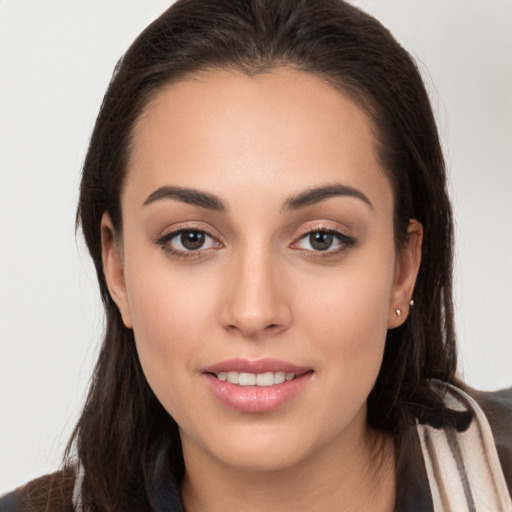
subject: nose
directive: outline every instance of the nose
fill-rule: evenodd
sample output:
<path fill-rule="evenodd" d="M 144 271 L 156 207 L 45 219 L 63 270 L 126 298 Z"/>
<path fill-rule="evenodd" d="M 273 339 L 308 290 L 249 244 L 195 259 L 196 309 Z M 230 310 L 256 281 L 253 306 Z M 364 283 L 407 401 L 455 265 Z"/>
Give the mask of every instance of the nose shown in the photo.
<path fill-rule="evenodd" d="M 291 319 L 291 311 L 288 299 L 289 294 L 283 274 L 278 267 L 276 260 L 267 252 L 262 250 L 257 253 L 253 250 L 250 254 L 240 255 L 231 265 L 228 274 L 227 285 L 224 289 L 225 294 L 221 319 L 224 327 L 233 333 L 253 338 L 263 335 L 276 334 L 288 329 Z"/>

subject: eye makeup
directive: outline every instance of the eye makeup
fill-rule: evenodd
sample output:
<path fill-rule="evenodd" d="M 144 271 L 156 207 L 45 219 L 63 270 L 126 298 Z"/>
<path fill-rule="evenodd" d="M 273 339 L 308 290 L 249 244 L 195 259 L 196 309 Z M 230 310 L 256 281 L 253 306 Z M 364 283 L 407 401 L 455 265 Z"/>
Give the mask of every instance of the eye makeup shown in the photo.
<path fill-rule="evenodd" d="M 324 222 L 320 222 L 301 228 L 288 247 L 309 258 L 332 258 L 340 255 L 348 249 L 356 245 L 356 239 L 340 230 Z M 203 227 L 188 224 L 184 226 L 180 226 L 155 239 L 154 243 L 165 251 L 171 258 L 178 259 L 202 258 L 211 255 L 215 251 L 226 247 L 218 238 Z"/>
<path fill-rule="evenodd" d="M 224 246 L 213 236 L 203 229 L 191 227 L 186 227 L 173 230 L 155 240 L 155 243 L 163 249 L 166 253 L 174 258 L 178 259 L 185 258 L 183 259 L 202 257 L 214 250 L 216 250 Z"/>

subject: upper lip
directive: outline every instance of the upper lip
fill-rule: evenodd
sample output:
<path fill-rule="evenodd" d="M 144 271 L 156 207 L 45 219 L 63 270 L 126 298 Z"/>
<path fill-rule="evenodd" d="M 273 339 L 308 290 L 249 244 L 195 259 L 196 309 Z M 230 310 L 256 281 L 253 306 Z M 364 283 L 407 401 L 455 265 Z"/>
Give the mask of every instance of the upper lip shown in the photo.
<path fill-rule="evenodd" d="M 278 372 L 293 373 L 297 376 L 312 370 L 310 367 L 299 366 L 291 363 L 280 360 L 267 358 L 258 360 L 250 360 L 239 358 L 220 362 L 204 368 L 203 373 L 216 373 L 234 371 L 241 373 L 241 372 L 259 374 L 269 372 Z"/>

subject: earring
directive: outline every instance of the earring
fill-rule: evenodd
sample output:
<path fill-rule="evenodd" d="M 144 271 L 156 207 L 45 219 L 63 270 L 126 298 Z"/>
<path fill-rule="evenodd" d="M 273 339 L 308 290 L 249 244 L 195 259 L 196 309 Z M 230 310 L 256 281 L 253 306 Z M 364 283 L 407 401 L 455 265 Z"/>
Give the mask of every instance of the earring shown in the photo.
<path fill-rule="evenodd" d="M 409 304 L 412 308 L 414 305 L 414 301 L 412 298 L 409 303 Z"/>
<path fill-rule="evenodd" d="M 402 313 L 401 309 L 397 308 L 396 307 L 395 312 L 396 316 L 399 317 L 400 317 Z"/>

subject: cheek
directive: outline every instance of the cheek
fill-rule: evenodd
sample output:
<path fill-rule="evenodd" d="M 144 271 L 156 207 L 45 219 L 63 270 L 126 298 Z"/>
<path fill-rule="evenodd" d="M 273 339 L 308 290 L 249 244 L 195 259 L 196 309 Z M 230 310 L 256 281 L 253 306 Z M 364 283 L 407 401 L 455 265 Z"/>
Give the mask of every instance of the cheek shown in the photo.
<path fill-rule="evenodd" d="M 157 249 L 143 240 L 139 240 L 126 248 L 125 274 L 128 300 L 136 337 L 148 344 L 162 344 L 166 346 L 181 342 L 185 344 L 193 341 L 199 331 L 204 327 L 204 323 L 211 315 L 213 278 L 211 269 L 194 266 L 178 265 L 165 254 L 162 249 Z M 131 240 L 137 241 L 137 236 L 132 236 Z"/>
<path fill-rule="evenodd" d="M 316 347 L 325 357 L 322 368 L 332 381 L 340 379 L 340 394 L 345 396 L 362 394 L 364 400 L 373 386 L 381 365 L 387 332 L 389 303 L 392 289 L 394 261 L 394 249 L 391 248 L 357 262 L 342 269 L 333 277 L 310 287 L 313 291 L 302 301 L 301 325 L 310 340 L 314 340 Z"/>
<path fill-rule="evenodd" d="M 375 331 L 375 335 L 380 334 L 379 339 L 387 330 L 387 321 L 393 282 L 394 258 L 394 251 L 388 249 L 363 254 L 346 265 L 329 273 L 319 279 L 314 278 L 309 282 L 305 281 L 301 286 L 303 290 L 301 303 L 304 309 L 303 314 L 310 313 L 307 322 L 324 331 L 324 335 L 331 339 L 336 334 L 340 339 L 357 341 L 358 346 L 361 342 L 361 336 Z M 317 322 L 312 321 L 314 317 L 318 318 Z M 369 340 L 376 337 L 369 336 Z M 308 294 L 304 292 L 310 290 Z"/>
<path fill-rule="evenodd" d="M 187 279 L 187 272 L 174 273 L 166 261 L 149 265 L 132 265 L 132 272 L 128 272 L 127 287 L 135 340 L 140 361 L 148 383 L 164 406 L 169 411 L 174 410 L 179 402 L 187 399 L 184 384 L 197 369 L 197 359 L 205 339 L 205 334 L 211 331 L 210 321 L 214 304 L 214 294 L 205 279 Z"/>

